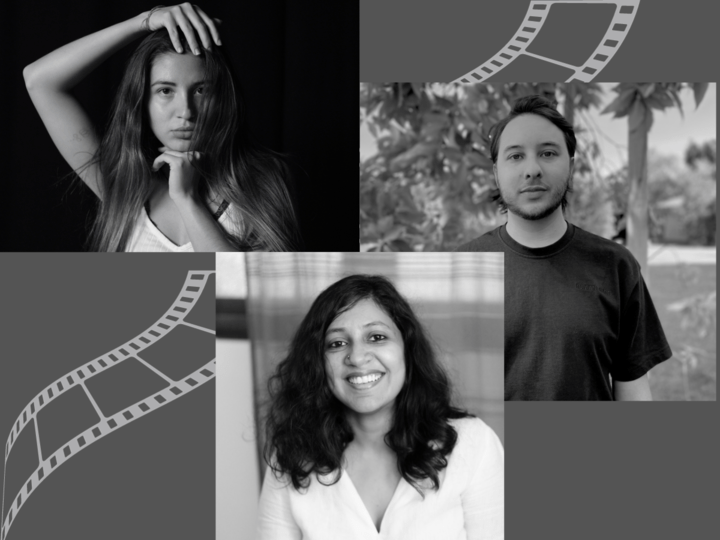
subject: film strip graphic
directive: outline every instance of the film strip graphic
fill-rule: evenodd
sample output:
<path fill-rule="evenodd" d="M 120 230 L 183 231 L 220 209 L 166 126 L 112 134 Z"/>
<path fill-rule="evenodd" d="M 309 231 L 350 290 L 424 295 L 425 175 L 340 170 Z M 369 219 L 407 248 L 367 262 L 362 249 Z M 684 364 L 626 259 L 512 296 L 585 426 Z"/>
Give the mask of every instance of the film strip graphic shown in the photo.
<path fill-rule="evenodd" d="M 575 80 L 589 82 L 607 65 L 621 46 L 631 27 L 637 12 L 641 0 L 593 0 L 592 2 L 567 0 L 531 1 L 523 22 L 511 40 L 494 56 L 473 70 L 451 82 L 465 84 L 470 84 L 483 81 L 496 74 L 518 58 L 524 55 L 570 69 L 573 73 L 566 82 Z M 530 52 L 528 49 L 536 39 L 547 20 L 552 7 L 557 4 L 615 4 L 614 15 L 603 37 L 591 55 L 580 66 L 572 65 L 563 61 Z"/>
<path fill-rule="evenodd" d="M 5 445 L 2 515 L 3 521 L 0 530 L 0 540 L 6 540 L 10 529 L 20 510 L 30 497 L 49 476 L 68 460 L 78 453 L 104 437 L 187 394 L 215 377 L 214 329 L 184 320 L 189 316 L 203 294 L 206 301 L 211 297 L 214 306 L 214 285 L 207 286 L 209 281 L 214 284 L 214 271 L 189 271 L 178 297 L 160 319 L 138 336 L 103 355 L 64 375 L 37 394 L 18 416 Z M 73 401 L 82 400 L 88 410 L 94 410 L 100 420 L 69 436 L 53 453 L 43 452 L 43 420 L 38 425 L 38 414 L 72 394 Z M 37 446 L 38 466 L 24 482 L 18 493 L 6 493 L 7 465 L 12 450 L 27 428 Z M 154 381 L 151 393 L 134 402 L 108 414 L 108 409 L 117 409 L 117 403 L 109 406 L 102 390 L 113 387 L 120 383 L 118 372 L 130 368 L 136 371 L 124 373 L 133 377 L 143 373 Z M 179 373 L 176 368 L 167 369 L 167 344 L 173 342 L 176 350 L 184 349 L 195 356 L 183 365 L 186 373 Z M 202 335 L 202 354 L 187 345 L 196 340 Z M 159 346 L 164 347 L 165 364 L 156 362 Z"/>

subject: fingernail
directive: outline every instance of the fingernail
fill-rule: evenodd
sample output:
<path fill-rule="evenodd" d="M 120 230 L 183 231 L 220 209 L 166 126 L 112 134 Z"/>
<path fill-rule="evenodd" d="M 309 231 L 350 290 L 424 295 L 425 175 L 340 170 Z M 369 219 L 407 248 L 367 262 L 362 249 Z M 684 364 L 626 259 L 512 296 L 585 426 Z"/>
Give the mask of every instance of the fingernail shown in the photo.
<path fill-rule="evenodd" d="M 180 53 L 184 52 L 183 51 L 182 48 L 178 46 L 177 48 L 177 52 Z"/>
<path fill-rule="evenodd" d="M 218 38 L 217 43 L 218 45 L 222 45 L 220 38 L 219 40 Z"/>
<path fill-rule="evenodd" d="M 194 51 L 195 56 L 196 55 L 199 55 L 200 54 L 200 50 L 196 48 Z"/>

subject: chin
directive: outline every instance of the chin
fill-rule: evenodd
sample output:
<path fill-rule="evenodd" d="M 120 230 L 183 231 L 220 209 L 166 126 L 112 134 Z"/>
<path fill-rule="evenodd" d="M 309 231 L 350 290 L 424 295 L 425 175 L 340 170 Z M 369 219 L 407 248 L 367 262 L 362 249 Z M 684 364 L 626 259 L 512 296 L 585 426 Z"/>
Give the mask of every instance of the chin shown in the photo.
<path fill-rule="evenodd" d="M 349 400 L 344 403 L 347 408 L 358 414 L 372 414 L 377 413 L 390 406 L 392 406 L 392 402 L 387 402 L 375 400 Z"/>
<path fill-rule="evenodd" d="M 531 221 L 543 219 L 549 216 L 555 212 L 556 208 L 548 208 L 519 214 L 524 218 Z"/>
<path fill-rule="evenodd" d="M 171 146 L 167 147 L 170 148 L 176 151 L 180 151 L 185 152 L 189 150 L 191 141 L 176 141 L 178 142 L 173 142 Z"/>
<path fill-rule="evenodd" d="M 508 210 L 514 214 L 526 220 L 533 221 L 542 219 L 547 217 L 554 213 L 560 206 L 560 201 L 556 203 L 544 206 L 535 206 L 531 205 L 523 206 L 518 206 L 508 202 Z"/>

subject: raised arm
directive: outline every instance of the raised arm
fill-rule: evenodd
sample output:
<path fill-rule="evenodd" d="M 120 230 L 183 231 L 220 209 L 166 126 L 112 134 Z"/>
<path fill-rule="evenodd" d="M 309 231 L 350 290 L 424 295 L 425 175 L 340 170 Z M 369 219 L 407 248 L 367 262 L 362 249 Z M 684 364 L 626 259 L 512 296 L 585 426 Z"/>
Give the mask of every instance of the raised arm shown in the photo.
<path fill-rule="evenodd" d="M 109 56 L 144 33 L 141 25 L 148 13 L 147 12 L 72 42 L 48 54 L 24 68 L 23 74 L 30 97 L 53 141 L 67 163 L 75 170 L 86 164 L 94 155 L 99 145 L 99 139 L 87 114 L 75 97 L 70 94 L 71 89 Z M 99 197 L 101 180 L 98 167 L 94 165 L 80 173 L 81 178 Z"/>
<path fill-rule="evenodd" d="M 29 94 L 50 136 L 63 157 L 75 171 L 83 166 L 94 156 L 100 142 L 87 114 L 80 104 L 70 93 L 71 89 L 101 63 L 115 52 L 150 30 L 166 27 L 176 47 L 182 51 L 178 33 L 181 29 L 193 50 L 202 44 L 207 47 L 213 40 L 219 45 L 219 36 L 213 22 L 198 8 L 188 3 L 177 6 L 162 8 L 155 10 L 143 29 L 143 23 L 151 12 L 144 12 L 132 18 L 74 41 L 48 54 L 24 68 L 23 74 Z M 100 197 L 101 176 L 97 166 L 93 165 L 80 172 L 81 179 Z M 198 32 L 199 40 L 193 29 Z"/>

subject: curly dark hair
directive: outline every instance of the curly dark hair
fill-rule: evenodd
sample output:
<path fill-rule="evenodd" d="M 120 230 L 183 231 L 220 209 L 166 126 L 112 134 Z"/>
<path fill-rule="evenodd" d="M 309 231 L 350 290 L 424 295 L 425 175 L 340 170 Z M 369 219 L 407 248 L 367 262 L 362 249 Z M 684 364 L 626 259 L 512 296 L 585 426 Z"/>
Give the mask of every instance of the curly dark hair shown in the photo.
<path fill-rule="evenodd" d="M 329 486 L 340 480 L 343 451 L 355 436 L 346 418 L 344 406 L 333 394 L 327 380 L 324 356 L 325 333 L 333 320 L 361 300 L 372 299 L 393 321 L 403 337 L 406 374 L 404 384 L 395 401 L 392 429 L 385 436 L 385 442 L 397 455 L 398 469 L 404 479 L 423 495 L 420 482 L 428 478 L 436 491 L 439 487 L 439 474 L 447 465 L 446 457 L 453 449 L 457 441 L 457 433 L 448 420 L 473 416 L 451 405 L 451 386 L 447 375 L 439 362 L 423 327 L 407 301 L 386 277 L 373 275 L 351 275 L 336 282 L 318 296 L 300 325 L 291 343 L 288 355 L 278 366 L 268 385 L 272 401 L 267 417 L 264 457 L 278 478 L 283 474 L 288 474 L 296 491 L 308 488 L 310 474 L 327 475 L 335 470 L 338 474 Z"/>
<path fill-rule="evenodd" d="M 557 101 L 548 99 L 539 95 L 530 95 L 518 99 L 514 103 L 510 113 L 491 128 L 489 133 L 491 140 L 490 150 L 492 163 L 496 165 L 499 152 L 499 142 L 503 131 L 511 121 L 521 115 L 534 114 L 544 118 L 556 126 L 563 134 L 570 159 L 574 158 L 577 142 L 573 126 L 557 111 Z M 503 199 L 499 189 L 495 189 L 491 194 L 493 201 L 497 203 L 502 213 L 506 213 L 508 209 Z M 565 210 L 568 204 L 567 194 L 572 192 L 573 187 L 569 186 L 561 201 L 562 209 Z"/>

